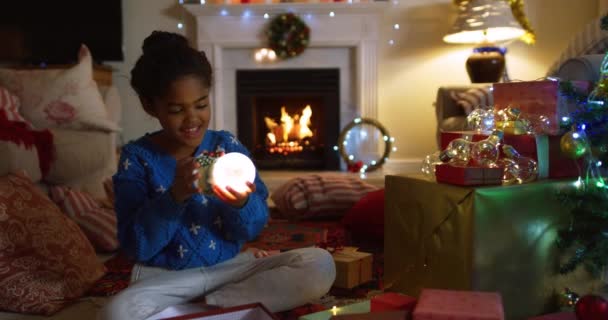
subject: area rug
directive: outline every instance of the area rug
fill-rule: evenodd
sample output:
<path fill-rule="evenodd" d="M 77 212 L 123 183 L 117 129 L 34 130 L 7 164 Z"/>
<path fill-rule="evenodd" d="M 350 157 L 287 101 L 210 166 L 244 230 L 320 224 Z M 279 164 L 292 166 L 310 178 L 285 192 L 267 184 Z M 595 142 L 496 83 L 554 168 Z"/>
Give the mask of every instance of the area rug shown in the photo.
<path fill-rule="evenodd" d="M 244 248 L 252 247 L 265 250 L 276 250 L 285 251 L 297 248 L 308 247 L 322 247 L 334 250 L 343 246 L 354 245 L 343 226 L 337 221 L 309 221 L 296 223 L 280 220 L 272 220 L 256 240 L 246 244 Z M 332 288 L 328 294 L 316 301 L 294 309 L 276 314 L 281 320 L 296 320 L 303 315 L 329 309 L 333 306 L 341 306 L 361 301 L 381 293 L 383 289 L 382 279 L 383 271 L 383 249 L 381 244 L 363 245 L 360 250 L 373 253 L 373 278 L 370 282 L 351 289 Z M 88 292 L 88 296 L 111 296 L 128 287 L 133 262 L 121 254 L 118 254 L 104 263 L 108 271 Z"/>

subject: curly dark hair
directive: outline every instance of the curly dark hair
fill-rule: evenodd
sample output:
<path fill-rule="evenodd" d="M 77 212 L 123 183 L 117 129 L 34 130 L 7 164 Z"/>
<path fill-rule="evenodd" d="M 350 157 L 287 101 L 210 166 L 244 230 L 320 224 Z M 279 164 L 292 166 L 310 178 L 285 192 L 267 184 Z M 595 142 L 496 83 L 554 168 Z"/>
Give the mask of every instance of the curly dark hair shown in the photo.
<path fill-rule="evenodd" d="M 211 66 L 204 52 L 200 52 L 191 47 L 184 36 L 174 33 L 162 31 L 153 31 L 144 41 L 142 47 L 143 53 L 139 58 L 131 71 L 131 85 L 142 101 L 152 101 L 156 98 L 164 97 L 172 82 L 180 78 L 187 76 L 194 76 L 200 79 L 204 86 L 210 87 L 212 83 L 212 71 Z"/>

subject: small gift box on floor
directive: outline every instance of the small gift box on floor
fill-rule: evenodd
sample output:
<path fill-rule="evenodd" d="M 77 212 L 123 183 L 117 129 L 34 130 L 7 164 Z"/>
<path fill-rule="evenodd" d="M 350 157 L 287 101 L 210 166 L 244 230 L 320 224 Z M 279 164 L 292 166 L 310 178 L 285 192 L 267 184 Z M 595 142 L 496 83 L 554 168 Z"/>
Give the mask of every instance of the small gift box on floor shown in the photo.
<path fill-rule="evenodd" d="M 416 298 L 406 295 L 398 293 L 392 292 L 387 292 L 371 298 L 371 312 L 375 312 L 393 310 L 413 310 L 416 304 L 417 300 Z"/>
<path fill-rule="evenodd" d="M 196 319 L 213 320 L 245 320 L 249 319 L 264 320 L 280 320 L 260 303 L 253 303 L 255 304 L 250 304 L 226 308 L 218 308 L 207 311 L 189 313 L 185 314 L 177 311 L 172 317 L 161 319 L 164 320 L 192 320 Z"/>
<path fill-rule="evenodd" d="M 460 291 L 452 290 L 427 289 L 423 289 L 418 302 L 413 313 L 413 320 L 504 320 L 504 313 L 500 294 L 493 292 Z"/>
<path fill-rule="evenodd" d="M 477 167 L 458 167 L 447 164 L 440 164 L 435 167 L 435 173 L 437 182 L 464 186 L 487 185 L 498 185 L 502 184 L 503 171 L 502 167 L 493 168 Z"/>
<path fill-rule="evenodd" d="M 336 278 L 333 285 L 336 287 L 349 289 L 372 280 L 372 268 L 373 256 L 369 253 L 359 251 L 354 247 L 344 247 L 343 249 L 337 250 L 332 254 L 336 267 Z"/>
<path fill-rule="evenodd" d="M 334 307 L 328 310 L 323 311 L 309 314 L 299 317 L 299 320 L 328 320 L 332 318 L 332 316 L 342 315 L 349 314 L 355 314 L 370 313 L 370 302 L 371 301 L 367 300 L 362 302 L 351 304 L 339 307 Z"/>
<path fill-rule="evenodd" d="M 499 83 L 493 84 L 493 94 L 494 106 L 496 110 L 512 107 L 519 108 L 530 120 L 535 120 L 544 115 L 550 121 L 547 134 L 558 134 L 560 129 L 559 125 L 561 117 L 566 116 L 572 111 L 574 111 L 575 105 L 568 102 L 566 98 L 560 93 L 559 82 L 551 80 L 544 80 L 540 81 L 523 81 Z M 591 89 L 591 83 L 587 81 L 572 81 L 573 88 L 582 93 L 589 93 Z"/>

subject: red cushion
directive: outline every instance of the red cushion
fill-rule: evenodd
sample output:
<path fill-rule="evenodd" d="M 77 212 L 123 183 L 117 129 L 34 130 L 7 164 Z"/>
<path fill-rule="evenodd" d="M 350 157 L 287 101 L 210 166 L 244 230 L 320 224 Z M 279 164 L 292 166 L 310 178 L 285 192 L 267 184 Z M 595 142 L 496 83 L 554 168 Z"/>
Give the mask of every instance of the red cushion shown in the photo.
<path fill-rule="evenodd" d="M 384 189 L 380 189 L 368 193 L 361 198 L 345 215 L 342 220 L 343 225 L 349 230 L 353 236 L 358 238 L 361 237 L 371 240 L 383 241 L 384 237 Z"/>
<path fill-rule="evenodd" d="M 21 174 L 10 174 L 0 178 L 0 309 L 15 312 L 48 315 L 52 315 L 70 303 L 79 299 L 106 271 L 105 267 L 98 259 L 93 248 L 78 226 L 61 212 L 59 208 L 28 178 Z"/>

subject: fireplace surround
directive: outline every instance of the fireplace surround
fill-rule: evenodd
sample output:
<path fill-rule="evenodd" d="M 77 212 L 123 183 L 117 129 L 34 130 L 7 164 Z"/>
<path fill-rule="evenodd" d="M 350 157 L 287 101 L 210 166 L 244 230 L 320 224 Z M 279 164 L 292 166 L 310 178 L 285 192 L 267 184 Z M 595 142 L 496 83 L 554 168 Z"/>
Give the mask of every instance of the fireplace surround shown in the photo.
<path fill-rule="evenodd" d="M 241 118 L 237 94 L 237 74 L 241 71 L 264 70 L 296 70 L 339 69 L 338 116 L 338 127 L 334 131 L 344 127 L 352 120 L 357 117 L 377 118 L 377 93 L 378 89 L 377 74 L 377 57 L 380 21 L 384 11 L 389 6 L 388 2 L 349 2 L 312 3 L 223 4 L 183 4 L 194 20 L 194 28 L 187 33 L 198 49 L 205 51 L 212 65 L 214 72 L 214 83 L 211 94 L 212 117 L 210 128 L 228 130 L 237 134 L 242 142 L 252 151 L 254 146 L 245 138 L 237 119 Z M 264 19 L 265 13 L 269 17 L 286 12 L 293 12 L 301 17 L 311 29 L 309 46 L 300 56 L 272 63 L 261 63 L 254 61 L 253 51 L 264 46 L 263 31 L 270 19 Z M 333 164 L 317 167 L 326 170 L 335 170 L 337 165 Z M 331 140 L 337 140 L 332 133 L 323 144 L 330 144 Z M 333 157 L 338 157 L 334 150 Z M 337 160 L 325 160 L 331 162 Z"/>

